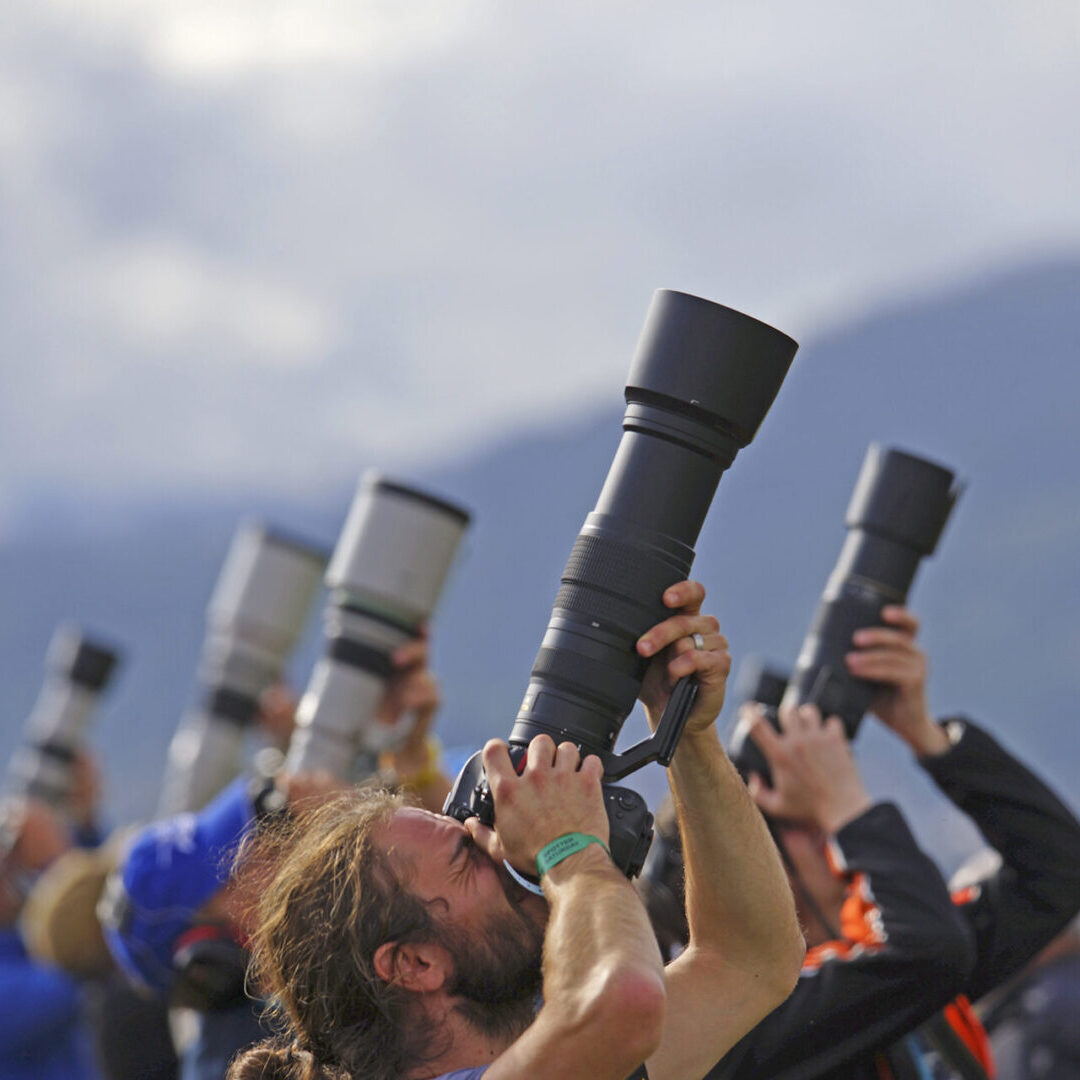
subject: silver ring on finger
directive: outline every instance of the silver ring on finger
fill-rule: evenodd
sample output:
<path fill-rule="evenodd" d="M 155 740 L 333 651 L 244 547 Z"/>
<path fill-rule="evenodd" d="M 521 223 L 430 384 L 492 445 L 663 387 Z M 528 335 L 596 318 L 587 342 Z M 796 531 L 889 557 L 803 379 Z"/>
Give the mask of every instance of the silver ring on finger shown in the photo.
<path fill-rule="evenodd" d="M 695 633 L 691 635 L 691 637 L 694 644 L 694 648 L 699 651 L 704 651 L 706 647 L 704 636 L 700 633 Z"/>

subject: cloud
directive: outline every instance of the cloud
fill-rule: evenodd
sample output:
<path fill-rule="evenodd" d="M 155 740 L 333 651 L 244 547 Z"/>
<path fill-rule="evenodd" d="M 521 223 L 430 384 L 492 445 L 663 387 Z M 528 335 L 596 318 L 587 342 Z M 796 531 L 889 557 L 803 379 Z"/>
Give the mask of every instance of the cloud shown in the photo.
<path fill-rule="evenodd" d="M 10 356 L 0 408 L 0 490 L 43 484 L 125 487 L 320 485 L 375 461 L 392 468 L 454 453 L 517 426 L 575 414 L 617 397 L 652 288 L 668 285 L 716 298 L 805 337 L 886 299 L 1039 253 L 1080 247 L 1080 139 L 1072 112 L 1080 87 L 1075 7 L 1057 0 L 916 3 L 902 8 L 838 3 L 613 4 L 351 3 L 310 0 L 12 0 L 0 49 L 0 196 L 9 210 L 0 225 L 0 331 Z"/>
<path fill-rule="evenodd" d="M 182 349 L 197 372 L 205 358 L 196 352 L 207 338 L 213 339 L 226 362 L 238 362 L 257 368 L 310 366 L 333 345 L 328 315 L 315 303 L 293 290 L 249 271 L 231 268 L 168 240 L 143 238 L 101 251 L 75 274 L 71 284 L 79 303 L 95 313 L 102 332 L 149 356 Z"/>

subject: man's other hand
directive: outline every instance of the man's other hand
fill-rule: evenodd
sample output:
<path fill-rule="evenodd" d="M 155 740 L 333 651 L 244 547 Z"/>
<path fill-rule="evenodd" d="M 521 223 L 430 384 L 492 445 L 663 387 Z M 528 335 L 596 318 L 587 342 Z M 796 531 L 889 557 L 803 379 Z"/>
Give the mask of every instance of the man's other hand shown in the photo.
<path fill-rule="evenodd" d="M 668 588 L 663 596 L 664 604 L 678 613 L 651 628 L 636 643 L 640 656 L 653 658 L 645 674 L 640 695 L 650 727 L 655 730 L 676 683 L 684 676 L 696 675 L 699 686 L 698 696 L 685 728 L 687 735 L 707 730 L 715 721 L 724 703 L 727 679 L 732 667 L 726 638 L 719 633 L 719 623 L 714 616 L 700 614 L 706 588 L 698 582 L 684 581 Z M 698 648 L 693 635 L 700 635 L 703 648 Z"/>
<path fill-rule="evenodd" d="M 516 772 L 504 740 L 491 740 L 484 747 L 483 762 L 496 810 L 496 832 L 484 826 L 475 817 L 464 823 L 477 844 L 496 860 L 506 859 L 520 872 L 536 875 L 536 855 L 544 846 L 567 833 L 578 832 L 594 835 L 608 845 L 609 825 L 601 788 L 603 769 L 599 758 L 591 754 L 582 759 L 576 745 L 567 741 L 557 746 L 547 734 L 536 735 L 529 745 L 521 774 Z"/>

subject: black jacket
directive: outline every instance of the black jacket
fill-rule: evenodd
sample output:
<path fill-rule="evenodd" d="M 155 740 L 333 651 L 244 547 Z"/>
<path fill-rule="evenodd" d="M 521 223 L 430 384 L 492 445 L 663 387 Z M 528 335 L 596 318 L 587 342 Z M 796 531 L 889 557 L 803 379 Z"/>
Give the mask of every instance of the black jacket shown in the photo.
<path fill-rule="evenodd" d="M 1018 970 L 1064 927 L 1080 906 L 1080 823 L 1045 784 L 972 723 L 949 721 L 965 725 L 951 750 L 920 762 L 948 798 L 978 826 L 987 842 L 1001 854 L 1004 863 L 996 874 L 951 899 L 937 867 L 917 847 L 899 811 L 890 804 L 878 804 L 840 830 L 833 840 L 832 857 L 850 881 L 840 940 L 810 950 L 799 983 L 790 998 L 745 1036 L 708 1075 L 711 1080 L 894 1080 L 910 1076 L 958 1076 L 933 1055 L 916 1029 L 961 993 L 974 1000 Z"/>

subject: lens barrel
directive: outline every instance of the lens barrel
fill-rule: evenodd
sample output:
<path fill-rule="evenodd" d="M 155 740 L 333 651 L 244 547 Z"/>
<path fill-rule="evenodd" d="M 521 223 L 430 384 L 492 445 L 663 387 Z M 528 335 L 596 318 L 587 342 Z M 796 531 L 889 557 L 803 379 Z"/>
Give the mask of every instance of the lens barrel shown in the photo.
<path fill-rule="evenodd" d="M 661 602 L 665 588 L 688 577 L 696 542 L 720 478 L 740 450 L 753 439 L 785 376 L 798 346 L 791 338 L 767 325 L 732 309 L 683 293 L 660 289 L 654 297 L 627 381 L 623 435 L 598 500 L 574 544 L 522 704 L 511 733 L 510 743 L 524 748 L 539 732 L 576 742 L 588 752 L 610 752 L 639 691 L 646 664 L 634 647 L 639 636 L 671 613 Z"/>
<path fill-rule="evenodd" d="M 247 522 L 237 529 L 207 607 L 207 631 L 198 673 L 202 689 L 201 703 L 184 716 L 170 745 L 159 813 L 165 815 L 200 809 L 240 771 L 245 733 L 258 714 L 260 694 L 281 678 L 285 664 L 302 631 L 327 562 L 327 550 L 260 522 Z"/>
<path fill-rule="evenodd" d="M 470 520 L 470 514 L 458 505 L 369 470 L 362 478 L 324 579 L 330 593 L 324 617 L 326 651 L 317 663 L 297 712 L 297 721 L 286 762 L 287 771 L 321 769 L 349 780 L 358 754 L 378 752 L 402 733 L 375 723 L 375 714 L 393 669 L 391 656 L 399 646 L 417 637 L 434 610 L 456 552 Z"/>
<path fill-rule="evenodd" d="M 115 649 L 91 638 L 74 625 L 62 624 L 55 632 L 47 652 L 45 681 L 38 699 L 26 723 L 24 744 L 13 757 L 9 770 L 13 788 L 61 807 L 72 785 L 71 768 L 83 741 L 86 726 L 101 694 L 106 689 L 120 657 Z"/>
<path fill-rule="evenodd" d="M 845 517 L 848 534 L 803 645 L 784 702 L 817 704 L 825 716 L 839 715 L 849 738 L 853 737 L 879 685 L 849 675 L 843 657 L 853 648 L 852 635 L 859 628 L 882 625 L 881 612 L 884 605 L 905 603 L 921 559 L 933 553 L 961 490 L 951 470 L 914 455 L 870 444 Z"/>

